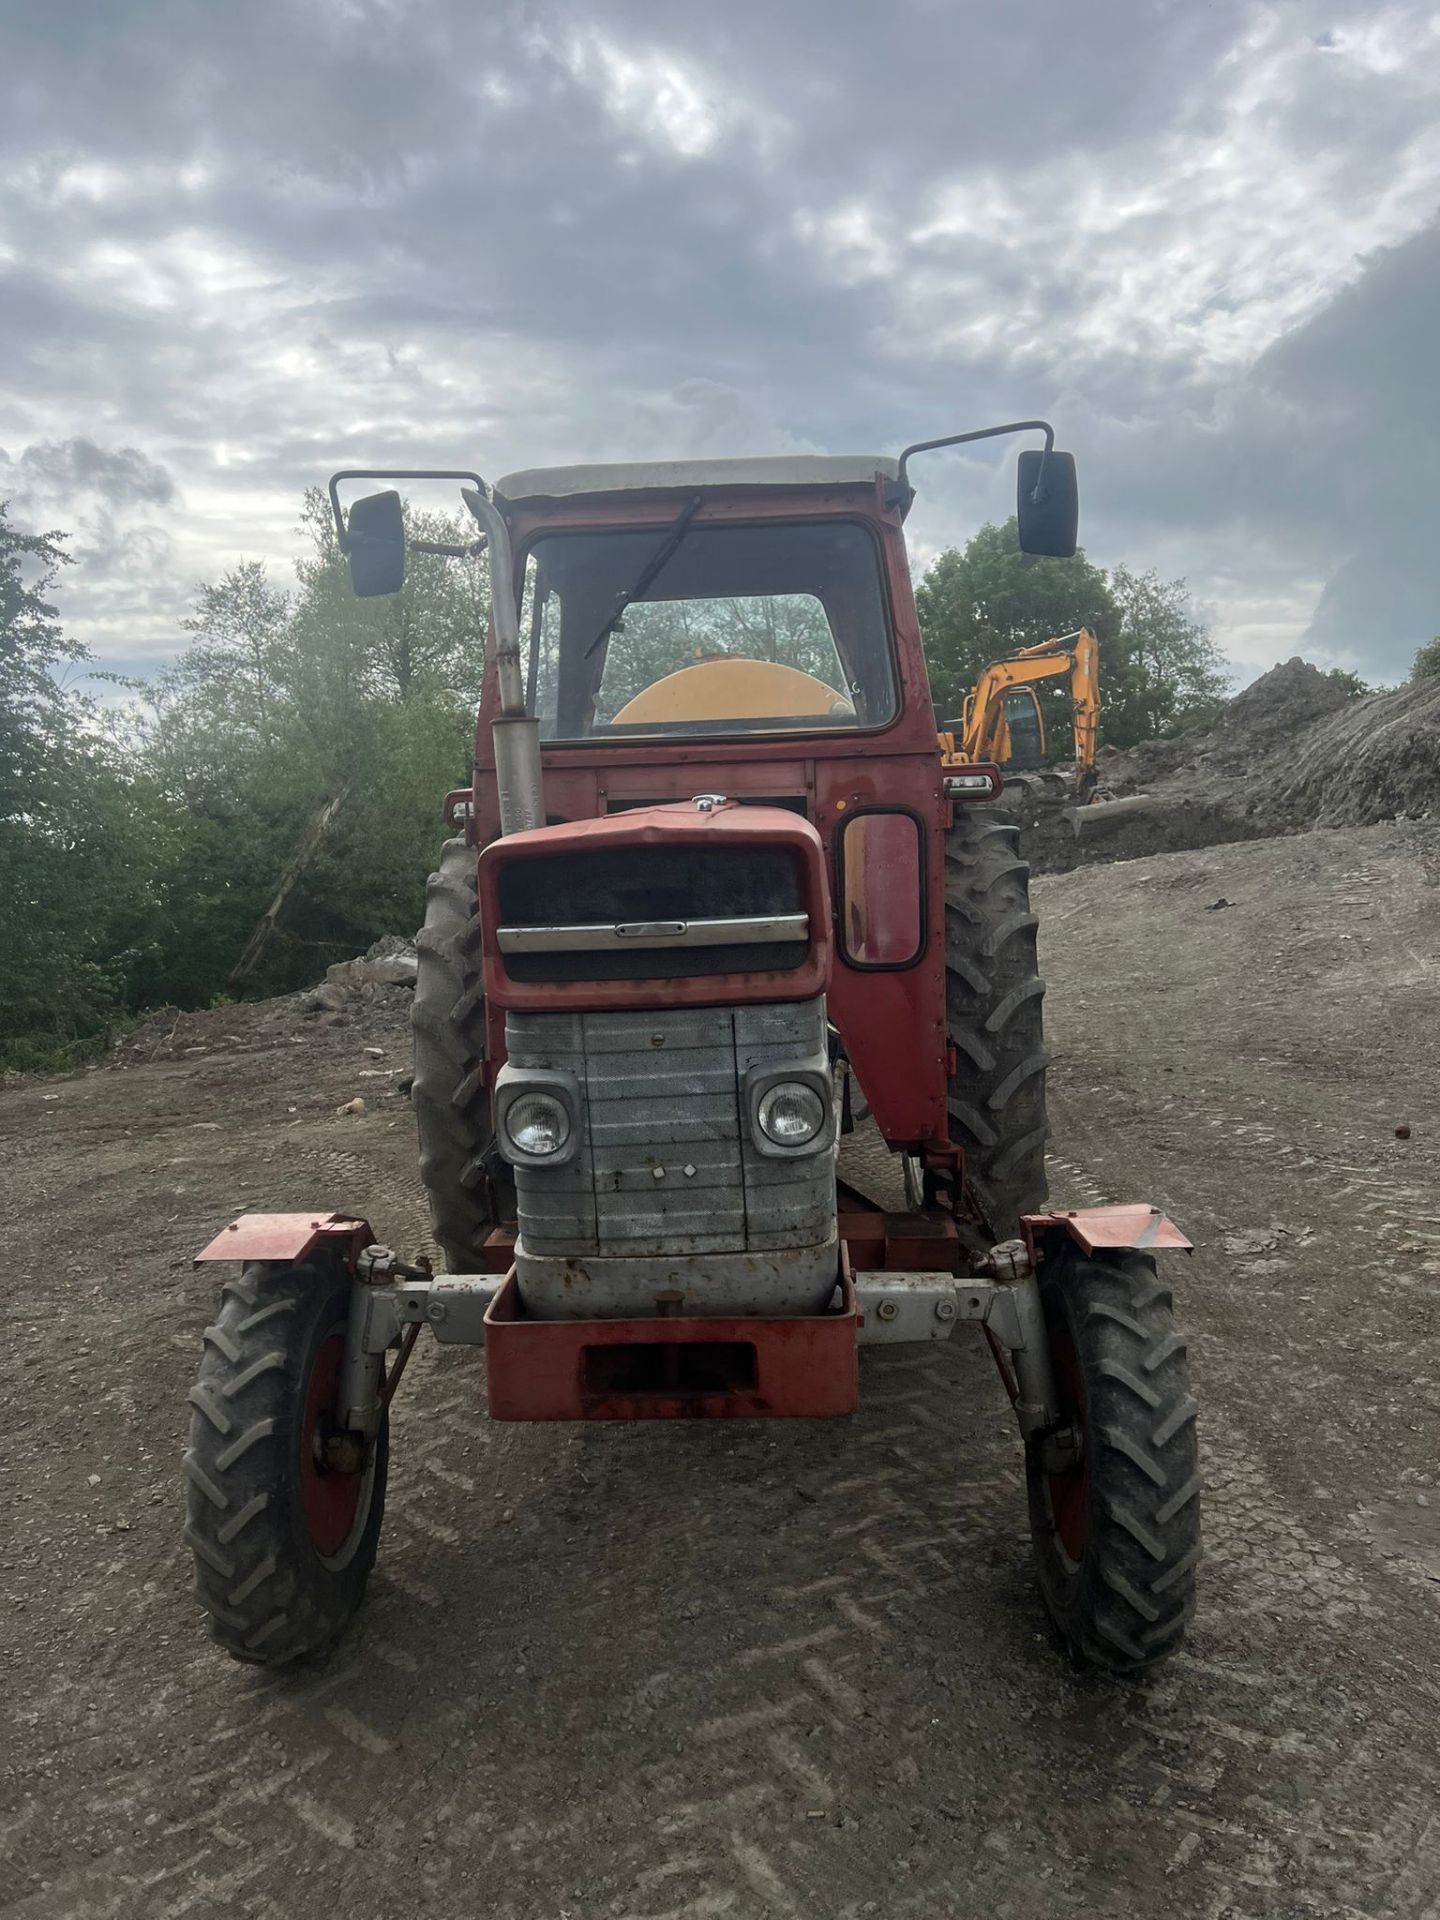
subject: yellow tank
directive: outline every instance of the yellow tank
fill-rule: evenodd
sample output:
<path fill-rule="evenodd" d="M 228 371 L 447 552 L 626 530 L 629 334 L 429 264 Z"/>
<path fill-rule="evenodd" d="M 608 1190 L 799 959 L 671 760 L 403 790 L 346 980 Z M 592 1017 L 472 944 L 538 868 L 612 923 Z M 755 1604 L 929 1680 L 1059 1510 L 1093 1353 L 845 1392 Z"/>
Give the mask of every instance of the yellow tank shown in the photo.
<path fill-rule="evenodd" d="M 785 665 L 733 656 L 721 656 L 702 661 L 659 679 L 628 702 L 614 717 L 614 725 L 655 725 L 723 720 L 758 720 L 852 713 L 852 704 L 840 693 L 816 677 Z"/>

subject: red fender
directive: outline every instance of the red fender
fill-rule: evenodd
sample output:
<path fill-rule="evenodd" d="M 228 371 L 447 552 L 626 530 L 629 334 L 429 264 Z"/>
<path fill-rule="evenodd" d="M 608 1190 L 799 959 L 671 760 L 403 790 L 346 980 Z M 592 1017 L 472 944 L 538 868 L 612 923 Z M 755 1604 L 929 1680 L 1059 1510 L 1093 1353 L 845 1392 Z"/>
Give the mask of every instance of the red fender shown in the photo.
<path fill-rule="evenodd" d="M 326 1244 L 343 1255 L 352 1270 L 360 1251 L 375 1239 L 367 1222 L 357 1217 L 337 1214 L 285 1213 L 246 1213 L 238 1217 L 195 1256 L 195 1264 L 218 1261 L 300 1263 L 320 1244 Z"/>
<path fill-rule="evenodd" d="M 1057 1209 L 1045 1214 L 1023 1216 L 1021 1222 L 1032 1260 L 1036 1260 L 1040 1247 L 1064 1232 L 1088 1254 L 1102 1249 L 1153 1252 L 1193 1249 L 1193 1245 L 1160 1209 L 1142 1204 L 1124 1204 L 1080 1209 Z"/>

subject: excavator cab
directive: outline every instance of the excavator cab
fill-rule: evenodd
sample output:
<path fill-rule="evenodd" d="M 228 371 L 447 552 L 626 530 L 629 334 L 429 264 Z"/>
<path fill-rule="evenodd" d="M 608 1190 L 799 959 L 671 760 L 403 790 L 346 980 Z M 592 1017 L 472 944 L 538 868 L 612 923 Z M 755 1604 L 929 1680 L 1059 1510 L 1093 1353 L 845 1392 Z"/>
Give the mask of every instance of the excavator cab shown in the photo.
<path fill-rule="evenodd" d="M 1028 687 L 1007 693 L 1004 703 L 1004 721 L 1009 740 L 1009 750 L 1001 763 L 1019 771 L 1033 771 L 1045 765 L 1046 751 L 1045 732 L 1037 694 Z"/>

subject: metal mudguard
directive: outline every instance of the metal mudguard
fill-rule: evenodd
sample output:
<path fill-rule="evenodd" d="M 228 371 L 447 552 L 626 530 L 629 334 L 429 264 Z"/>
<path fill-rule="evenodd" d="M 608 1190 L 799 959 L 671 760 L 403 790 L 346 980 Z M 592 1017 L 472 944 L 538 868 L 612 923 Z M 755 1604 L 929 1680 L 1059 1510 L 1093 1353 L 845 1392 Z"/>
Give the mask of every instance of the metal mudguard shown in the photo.
<path fill-rule="evenodd" d="M 1024 1216 L 1021 1221 L 1031 1258 L 1035 1258 L 1037 1246 L 1062 1231 L 1087 1253 L 1099 1251 L 1193 1251 L 1193 1244 L 1160 1209 L 1142 1204 L 1122 1204 L 1079 1209 L 1056 1209 L 1047 1213 Z"/>
<path fill-rule="evenodd" d="M 245 1213 L 235 1219 L 193 1258 L 195 1264 L 224 1261 L 245 1262 L 302 1263 L 319 1244 L 343 1254 L 352 1269 L 360 1251 L 374 1240 L 369 1223 L 358 1217 L 339 1214 L 283 1213 Z"/>

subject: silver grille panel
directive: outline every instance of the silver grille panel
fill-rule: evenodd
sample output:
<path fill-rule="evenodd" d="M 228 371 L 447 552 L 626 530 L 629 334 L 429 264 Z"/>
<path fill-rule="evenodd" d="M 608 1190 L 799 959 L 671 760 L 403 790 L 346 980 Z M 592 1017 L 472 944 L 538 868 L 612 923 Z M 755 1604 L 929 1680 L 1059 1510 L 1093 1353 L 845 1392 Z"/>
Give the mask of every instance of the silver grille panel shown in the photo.
<path fill-rule="evenodd" d="M 664 948 L 679 946 L 729 946 L 803 940 L 808 937 L 809 915 L 805 913 L 664 921 L 660 920 L 549 926 L 500 926 L 496 938 L 502 953 L 595 951 Z"/>
<path fill-rule="evenodd" d="M 740 1106 L 740 1087 L 747 1068 L 823 1055 L 826 1043 L 824 1000 L 801 1003 L 641 1012 L 511 1013 L 507 1020 L 507 1049 L 512 1066 L 564 1070 L 576 1075 L 585 1094 L 584 1136 L 576 1160 L 561 1169 L 516 1168 L 519 1237 L 527 1254 L 562 1259 L 587 1255 L 684 1257 L 711 1253 L 768 1252 L 824 1245 L 834 1233 L 834 1153 L 779 1159 L 760 1154 L 750 1141 Z"/>

